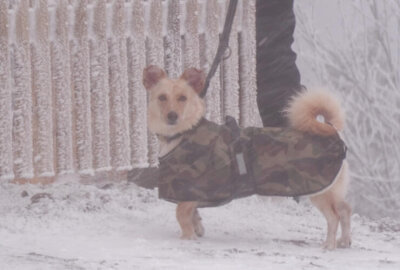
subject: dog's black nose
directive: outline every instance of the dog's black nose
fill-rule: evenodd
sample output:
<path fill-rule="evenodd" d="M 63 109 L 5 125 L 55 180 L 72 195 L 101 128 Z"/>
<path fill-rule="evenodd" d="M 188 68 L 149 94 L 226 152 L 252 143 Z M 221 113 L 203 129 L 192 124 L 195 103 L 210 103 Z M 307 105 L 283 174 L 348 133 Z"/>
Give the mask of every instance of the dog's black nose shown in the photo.
<path fill-rule="evenodd" d="M 178 117 L 177 113 L 172 111 L 173 112 L 169 112 L 167 116 L 168 122 L 171 125 L 175 124 L 178 118 Z"/>

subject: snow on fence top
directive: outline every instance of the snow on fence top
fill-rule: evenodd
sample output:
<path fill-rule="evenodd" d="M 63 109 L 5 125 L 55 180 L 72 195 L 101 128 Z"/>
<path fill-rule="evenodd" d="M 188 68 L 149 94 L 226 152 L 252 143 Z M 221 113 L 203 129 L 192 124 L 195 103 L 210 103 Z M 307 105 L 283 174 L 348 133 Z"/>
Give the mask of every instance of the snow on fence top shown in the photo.
<path fill-rule="evenodd" d="M 207 73 L 215 53 L 228 1 L 210 0 L 145 0 L 8 0 L 0 2 L 0 179 L 29 178 L 76 172 L 83 174 L 91 174 L 97 171 L 116 170 L 128 170 L 135 167 L 153 166 L 157 164 L 157 143 L 153 136 L 147 132 L 146 117 L 146 104 L 147 94 L 142 85 L 142 69 L 150 64 L 162 65 L 171 76 L 179 76 L 184 68 L 192 66 L 204 69 Z M 243 126 L 259 124 L 256 102 L 255 61 L 255 0 L 240 2 L 231 39 L 232 54 L 222 64 L 211 84 L 206 99 L 208 118 L 220 122 L 226 114 L 233 115 Z"/>

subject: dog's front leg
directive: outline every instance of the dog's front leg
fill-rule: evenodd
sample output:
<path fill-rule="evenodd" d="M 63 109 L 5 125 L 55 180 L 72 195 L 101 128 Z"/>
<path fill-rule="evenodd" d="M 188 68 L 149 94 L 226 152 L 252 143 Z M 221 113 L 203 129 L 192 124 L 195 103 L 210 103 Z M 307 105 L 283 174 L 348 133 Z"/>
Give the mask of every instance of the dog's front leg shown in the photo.
<path fill-rule="evenodd" d="M 182 203 L 178 203 L 176 210 L 176 216 L 181 228 L 182 233 L 181 238 L 182 239 L 193 240 L 197 238 L 195 230 L 194 217 L 197 206 L 197 202 L 180 202 Z"/>

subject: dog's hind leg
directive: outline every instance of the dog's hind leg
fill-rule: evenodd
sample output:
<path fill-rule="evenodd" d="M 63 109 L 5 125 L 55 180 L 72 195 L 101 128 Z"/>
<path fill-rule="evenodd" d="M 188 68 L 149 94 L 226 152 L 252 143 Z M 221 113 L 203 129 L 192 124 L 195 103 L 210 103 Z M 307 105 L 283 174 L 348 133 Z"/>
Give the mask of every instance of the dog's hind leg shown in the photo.
<path fill-rule="evenodd" d="M 340 202 L 335 204 L 335 209 L 338 214 L 340 218 L 341 233 L 341 237 L 337 242 L 337 247 L 342 248 L 349 248 L 351 245 L 351 215 L 352 211 L 350 205 L 347 203 L 343 201 Z"/>
<path fill-rule="evenodd" d="M 180 202 L 182 203 L 178 203 L 176 210 L 176 216 L 181 228 L 182 233 L 181 238 L 182 239 L 192 240 L 196 239 L 196 235 L 194 221 L 194 215 L 197 207 L 197 203 L 195 202 Z"/>
<path fill-rule="evenodd" d="M 195 232 L 198 237 L 203 237 L 205 233 L 205 230 L 202 224 L 202 219 L 199 214 L 198 209 L 196 209 L 193 216 L 193 221 Z"/>
<path fill-rule="evenodd" d="M 311 198 L 312 203 L 320 210 L 325 217 L 327 222 L 327 235 L 326 240 L 323 246 L 326 250 L 332 250 L 336 248 L 336 236 L 339 223 L 339 216 L 336 212 L 333 205 L 329 199 L 329 194 L 321 194 Z"/>

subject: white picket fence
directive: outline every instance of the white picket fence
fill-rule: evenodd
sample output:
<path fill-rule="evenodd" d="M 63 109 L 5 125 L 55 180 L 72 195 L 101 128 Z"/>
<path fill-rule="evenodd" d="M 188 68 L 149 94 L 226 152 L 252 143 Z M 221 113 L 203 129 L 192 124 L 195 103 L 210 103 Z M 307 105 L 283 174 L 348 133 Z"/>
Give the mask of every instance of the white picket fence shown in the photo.
<path fill-rule="evenodd" d="M 186 67 L 200 67 L 207 71 L 216 51 L 228 1 L 207 0 L 0 0 L 0 179 L 4 180 L 70 173 L 91 174 L 101 171 L 115 170 L 119 171 L 139 167 L 154 166 L 157 162 L 156 138 L 148 133 L 146 123 L 146 92 L 142 85 L 142 70 L 147 64 L 163 65 L 170 76 L 179 76 Z M 244 126 L 259 124 L 256 102 L 255 59 L 255 0 L 241 0 L 231 35 L 231 55 L 223 63 L 213 80 L 206 98 L 207 118 L 221 122 L 224 115 L 232 115 Z"/>

